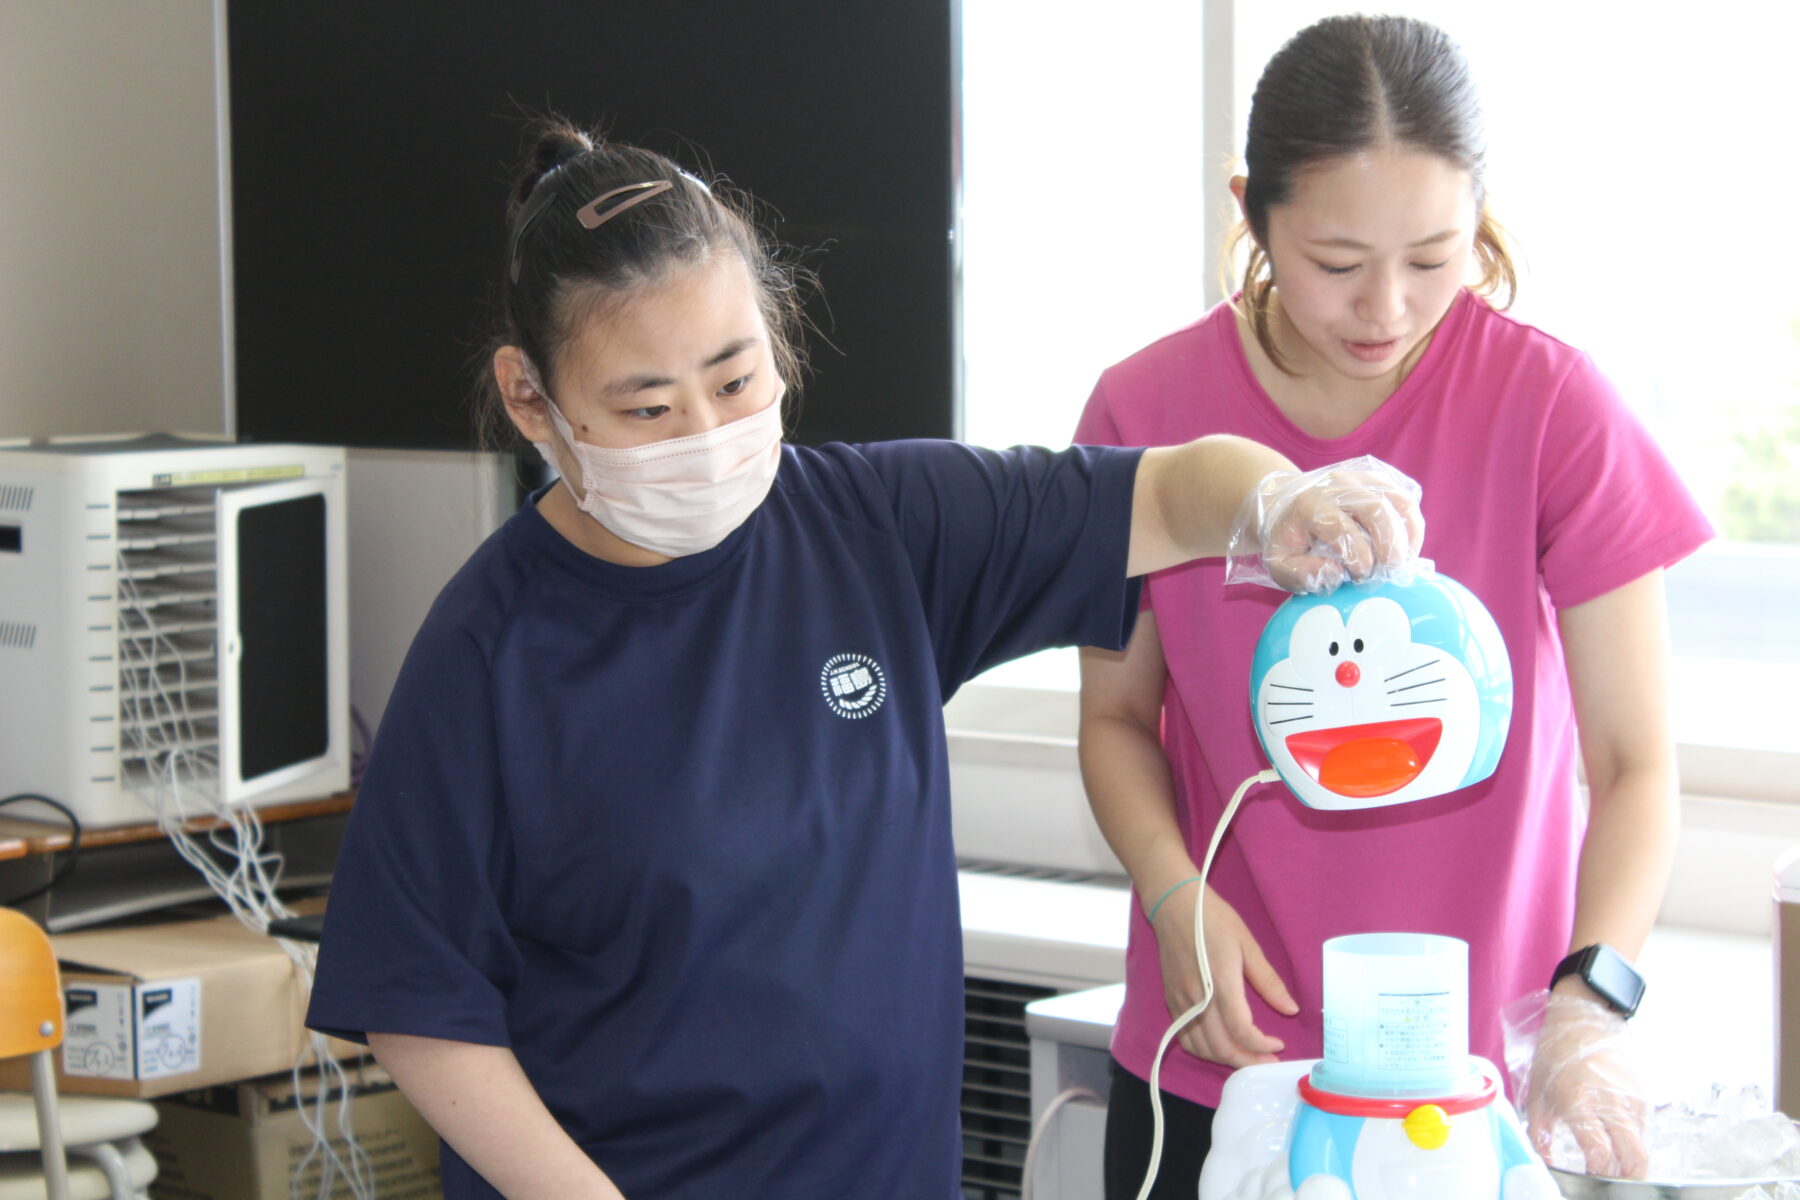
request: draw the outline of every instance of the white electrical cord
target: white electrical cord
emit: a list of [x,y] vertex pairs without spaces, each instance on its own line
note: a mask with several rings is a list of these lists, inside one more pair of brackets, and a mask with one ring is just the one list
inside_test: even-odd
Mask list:
[[[253,806],[227,806],[221,803],[216,732],[211,750],[189,703],[191,690],[185,651],[162,626],[140,592],[121,549],[117,559],[120,588],[120,687],[134,720],[120,720],[120,750],[133,749],[143,756],[142,776],[121,768],[120,779],[148,807],[176,852],[195,869],[244,926],[266,936],[272,919],[295,915],[277,896],[282,856],[262,849],[263,826]],[[321,1035],[313,1033],[290,1069],[299,1112],[314,1141],[290,1174],[290,1196],[300,1198],[304,1173],[323,1156],[316,1197],[330,1198],[339,1186],[347,1186],[353,1200],[375,1200],[375,1176],[372,1162],[353,1134],[349,1078]],[[309,994],[314,974],[317,948],[278,937]],[[338,1131],[345,1152],[336,1147],[327,1128],[327,1105],[334,1089],[339,1097]],[[208,820],[207,844],[232,865],[227,870],[187,828],[194,819]],[[309,1054],[318,1067],[315,1097],[309,1106],[301,1073]],[[163,666],[173,665],[173,681],[164,681]],[[124,624],[128,614],[138,622],[129,631]]]
[[1160,1101],[1160,1068],[1165,1052],[1183,1028],[1203,1013],[1213,998],[1214,988],[1203,933],[1203,909],[1206,880],[1227,826],[1250,788],[1259,783],[1279,782],[1280,776],[1274,769],[1266,769],[1242,781],[1236,790],[1217,823],[1199,872],[1198,883],[1201,898],[1195,906],[1194,941],[1203,990],[1202,998],[1173,1021],[1161,1039],[1153,1064],[1149,1080],[1150,1098],[1153,1116],[1153,1135],[1147,1175],[1135,1200],[1148,1200],[1159,1170],[1164,1136],[1164,1119]]
[[1023,1165],[1021,1200],[1032,1200],[1034,1188],[1036,1156],[1043,1136],[1060,1110],[1068,1104],[1079,1103],[1094,1107],[1105,1108],[1105,1102],[1091,1089],[1077,1086],[1066,1089],[1051,1100],[1044,1110],[1029,1141]]

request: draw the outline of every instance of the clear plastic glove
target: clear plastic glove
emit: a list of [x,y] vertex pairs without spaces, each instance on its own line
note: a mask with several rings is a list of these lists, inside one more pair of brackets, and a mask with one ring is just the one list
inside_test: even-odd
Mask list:
[[[1650,1106],[1629,1059],[1624,1018],[1598,1001],[1582,995],[1538,990],[1508,1004],[1502,1011],[1508,1069],[1534,1148],[1554,1167],[1617,1178],[1642,1178],[1648,1169],[1647,1128]],[[1553,1152],[1565,1133],[1579,1149],[1578,1161],[1560,1161]]]
[[1424,527],[1418,483],[1377,458],[1365,456],[1300,474],[1288,471],[1273,472],[1262,480],[1238,512],[1228,544],[1226,581],[1256,583],[1293,592],[1328,593],[1345,581],[1406,581],[1422,546]]
[[[1204,890],[1204,932],[1213,984],[1213,1002],[1177,1035],[1180,1046],[1195,1057],[1235,1067],[1275,1061],[1285,1043],[1257,1029],[1248,999],[1246,984],[1278,1011],[1292,1016],[1299,1008],[1234,908],[1208,886]],[[1194,923],[1200,886],[1182,887],[1161,904],[1153,926],[1159,943],[1159,957],[1170,1019],[1178,1018],[1206,995],[1194,943]]]

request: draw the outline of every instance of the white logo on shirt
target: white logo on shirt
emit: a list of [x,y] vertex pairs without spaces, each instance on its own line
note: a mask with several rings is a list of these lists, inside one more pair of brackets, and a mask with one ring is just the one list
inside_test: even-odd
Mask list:
[[884,702],[887,689],[884,674],[876,661],[862,654],[848,653],[837,655],[828,660],[821,671],[820,686],[827,706],[836,714],[847,719],[860,719],[872,715]]

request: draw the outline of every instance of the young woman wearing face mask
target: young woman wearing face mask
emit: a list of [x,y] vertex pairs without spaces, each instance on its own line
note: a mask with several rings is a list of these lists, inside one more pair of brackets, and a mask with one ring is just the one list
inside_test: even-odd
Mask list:
[[[1665,460],[1589,357],[1503,314],[1488,297],[1512,290],[1514,271],[1484,203],[1480,112],[1464,58],[1443,32],[1410,18],[1336,17],[1299,32],[1268,64],[1252,99],[1244,175],[1232,180],[1250,250],[1240,294],[1195,323],[1104,372],[1075,435],[1080,443],[1157,446],[1222,432],[1266,441],[1305,468],[1365,453],[1394,464],[1423,485],[1428,557],[1493,611],[1508,645],[1516,699],[1508,745],[1491,779],[1438,801],[1351,813],[1311,813],[1284,796],[1245,804],[1202,892],[1191,878],[1233,785],[1265,764],[1238,691],[1215,682],[1247,679],[1256,638],[1280,595],[1222,584],[1222,566],[1196,563],[1148,579],[1147,606],[1123,655],[1084,650],[1081,759],[1094,812],[1146,903],[1166,895],[1151,922],[1141,907],[1132,916],[1106,1151],[1109,1199],[1137,1195],[1151,1142],[1147,1076],[1162,1031],[1202,994],[1192,935],[1201,920],[1218,995],[1162,1063],[1163,1108],[1174,1118],[1154,1196],[1192,1197],[1224,1078],[1240,1065],[1321,1055],[1321,943],[1333,935],[1374,930],[1435,931],[1469,942],[1471,1050],[1502,1063],[1500,1006],[1548,986],[1564,957],[1598,943],[1633,957],[1652,925],[1671,863],[1676,821],[1673,749],[1665,703],[1667,642],[1661,572],[1710,537],[1708,525]],[[1541,1150],[1557,1120],[1576,1131],[1589,1170],[1616,1175],[1643,1168],[1639,1098],[1611,1050],[1618,1020],[1578,972],[1558,979],[1525,1113]],[[1592,802],[1584,813],[1576,794],[1576,719]]]
[[[781,444],[781,397],[795,375],[793,282],[735,209],[663,157],[554,126],[544,133],[514,194],[493,368],[494,402],[561,475],[478,549],[435,603],[396,682],[346,834],[332,893],[308,1024],[366,1041],[443,1138],[445,1197],[949,1199],[959,1194],[962,979],[941,705],[963,681],[991,664],[1053,644],[1122,644],[1138,607],[1133,575],[1221,549],[1242,497],[1288,460],[1240,437],[1157,450],[986,451],[943,441],[811,449]],[[1353,575],[1415,553],[1417,525],[1376,495],[1383,478],[1342,471],[1301,495],[1293,521],[1263,533],[1271,568],[1294,580],[1318,570],[1310,543],[1328,540]]]

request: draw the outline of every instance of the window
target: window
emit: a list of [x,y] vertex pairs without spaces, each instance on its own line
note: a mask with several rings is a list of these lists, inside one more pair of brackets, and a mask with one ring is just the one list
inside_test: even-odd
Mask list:
[[[1489,126],[1490,203],[1517,243],[1523,274],[1515,315],[1591,352],[1657,436],[1719,530],[1719,540],[1669,573],[1678,738],[1685,744],[1777,755],[1764,792],[1778,795],[1791,771],[1800,707],[1800,461],[1800,252],[1784,221],[1800,176],[1785,148],[1785,117],[1800,111],[1800,81],[1786,61],[1800,15],[1740,0],[1709,4],[1703,21],[1626,18],[1615,7],[1529,0],[1499,6],[1464,0],[1414,0],[1392,8],[1436,23],[1463,44],[1481,87]],[[963,0],[964,277],[968,439],[986,444],[1066,443],[1099,370],[1160,335],[1198,318],[1218,296],[1206,220],[1217,221],[1257,73],[1285,38],[1319,17],[1350,9],[1338,3],[1118,0],[1102,21],[1032,15],[996,0]],[[1002,668],[989,678],[1014,685],[1074,687],[1073,653],[1059,652]],[[1203,97],[1217,109],[1223,96],[1235,107],[1227,149],[1202,129]],[[1203,51],[1203,21],[1232,46]]]
[[1076,19],[1071,8],[1024,6],[1004,0],[963,0],[963,149],[962,262],[965,351],[965,438],[983,445],[1067,444],[1099,372],[1160,334],[1197,319],[1210,304],[1204,265],[1207,251],[1196,197],[1224,192],[1218,171],[1208,170],[1200,152],[1202,7],[1191,0],[1127,0],[1115,21]]

